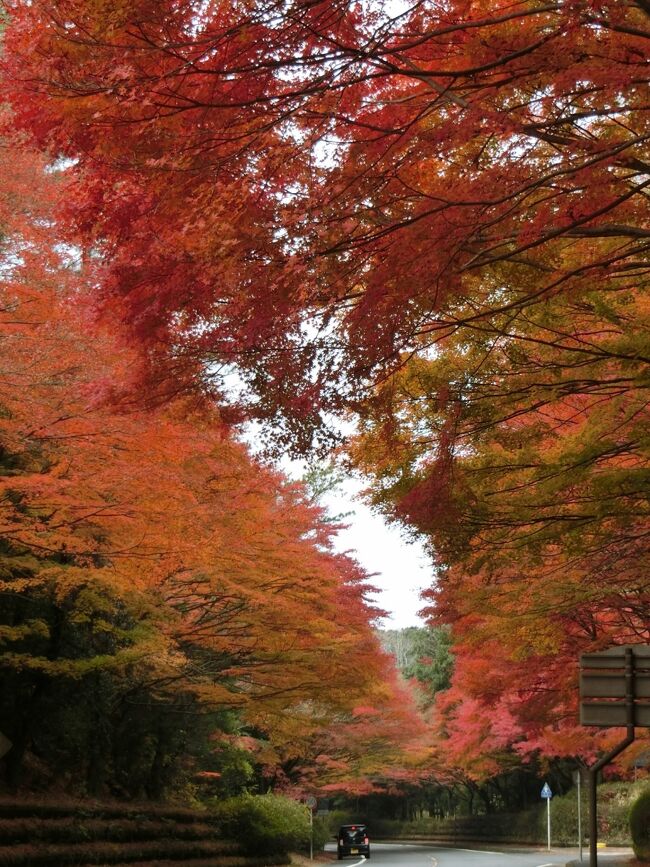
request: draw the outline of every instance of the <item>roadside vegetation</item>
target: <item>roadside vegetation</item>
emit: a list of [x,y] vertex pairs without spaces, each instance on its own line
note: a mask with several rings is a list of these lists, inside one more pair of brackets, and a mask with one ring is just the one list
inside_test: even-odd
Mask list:
[[646,786],[643,792],[634,803],[630,812],[630,822],[631,834],[635,855],[642,861],[650,861],[650,786]]
[[[431,811],[422,805],[428,803],[425,796],[419,801],[420,807],[410,818],[399,818],[390,815],[403,806],[396,801],[391,806],[390,799],[365,800],[352,809],[339,809],[332,813],[329,819],[331,826],[347,822],[366,822],[373,838],[396,839],[415,839],[458,842],[465,841],[483,841],[545,845],[547,838],[546,806],[537,795],[536,802],[523,809],[504,810],[502,806],[487,813],[484,805],[475,812],[470,812],[468,802],[459,801],[455,811],[442,818],[432,814],[436,804],[435,796],[428,801]],[[634,783],[602,783],[598,791],[599,804],[598,813],[599,841],[611,846],[630,846],[636,838],[635,846],[641,853],[646,826],[649,782],[645,779]],[[579,842],[577,788],[551,799],[552,843],[558,846],[577,846]],[[587,791],[582,789],[582,844],[588,843],[588,814]]]

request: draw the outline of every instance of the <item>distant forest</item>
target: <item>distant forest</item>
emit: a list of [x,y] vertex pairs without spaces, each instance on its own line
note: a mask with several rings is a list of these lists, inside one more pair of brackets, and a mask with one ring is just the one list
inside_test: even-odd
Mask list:
[[419,685],[425,704],[430,704],[437,692],[449,688],[453,669],[453,657],[451,649],[452,642],[449,627],[409,627],[401,629],[380,630],[378,634],[381,643],[385,650],[394,656],[399,671],[406,680],[415,680]]

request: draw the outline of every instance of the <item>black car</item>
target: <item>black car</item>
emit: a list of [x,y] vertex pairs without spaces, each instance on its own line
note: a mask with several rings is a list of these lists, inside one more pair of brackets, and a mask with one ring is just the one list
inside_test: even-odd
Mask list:
[[366,825],[360,824],[350,824],[339,827],[337,838],[337,856],[340,861],[344,856],[359,855],[363,855],[367,858],[370,858],[370,850],[368,834]]

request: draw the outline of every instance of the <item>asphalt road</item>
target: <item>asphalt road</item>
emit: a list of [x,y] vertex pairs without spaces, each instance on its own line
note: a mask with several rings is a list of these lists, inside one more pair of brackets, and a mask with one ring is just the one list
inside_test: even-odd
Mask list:
[[[452,848],[441,845],[398,843],[371,843],[371,858],[366,867],[554,867],[558,865],[564,866],[570,860],[577,857],[577,851],[563,849],[549,852],[544,850],[522,849],[504,851],[470,848]],[[366,863],[365,859],[353,856],[344,858],[341,862],[341,867],[361,867]],[[329,851],[335,851],[335,845],[329,844],[325,847]],[[585,867],[588,862],[588,855],[585,851]]]

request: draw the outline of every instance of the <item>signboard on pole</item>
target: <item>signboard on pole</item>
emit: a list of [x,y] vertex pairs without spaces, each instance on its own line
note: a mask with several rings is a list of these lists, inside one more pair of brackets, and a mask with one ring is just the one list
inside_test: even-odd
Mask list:
[[627,728],[626,738],[589,768],[589,856],[589,867],[597,867],[597,844],[598,834],[597,811],[597,773],[635,741],[635,726],[650,726],[650,645],[619,645],[600,652],[582,654],[580,658],[580,724],[608,727],[619,726]]
[[580,723],[586,726],[650,726],[650,646],[643,645],[613,647],[604,651],[582,654],[580,658]]

